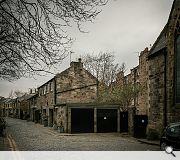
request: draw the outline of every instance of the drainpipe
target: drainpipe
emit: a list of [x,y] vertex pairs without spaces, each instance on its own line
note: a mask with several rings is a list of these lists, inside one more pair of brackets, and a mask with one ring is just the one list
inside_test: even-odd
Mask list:
[[[57,116],[55,106],[56,108],[56,100],[57,102],[56,98],[57,100],[56,95],[56,86],[57,88],[56,83],[56,77],[54,77],[54,103],[53,116],[53,120],[54,118],[55,117],[56,125],[57,123]],[[54,119],[53,122],[54,124]],[[55,115],[55,116],[54,116],[54,115]]]
[[167,125],[167,50],[164,50],[164,93],[165,91],[164,96],[164,115],[163,113],[164,117],[164,129]]
[[57,88],[56,83],[56,76],[54,79],[54,107],[56,104],[56,86]]
[[97,83],[96,84],[97,86],[97,90],[96,95],[98,99],[99,93],[99,82],[97,78]]

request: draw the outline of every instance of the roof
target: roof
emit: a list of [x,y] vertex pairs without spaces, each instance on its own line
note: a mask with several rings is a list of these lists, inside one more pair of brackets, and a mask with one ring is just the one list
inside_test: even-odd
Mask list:
[[5,103],[8,104],[6,103],[11,103],[15,101],[17,99],[5,98],[7,99],[3,99],[5,100],[0,102]]
[[[59,73],[55,74],[57,75],[55,76],[45,83],[38,87],[38,89],[44,86],[48,83],[54,79],[63,75],[69,72],[69,70],[74,66],[72,65],[71,64],[77,64],[75,65],[82,64],[83,64],[80,60],[80,58],[78,62],[71,61],[73,62],[71,62],[70,66],[71,67],[69,67],[63,71]],[[86,72],[87,75],[88,73],[89,77],[92,77],[90,78],[95,79],[98,83],[98,79],[94,76],[88,71],[84,68],[83,69],[83,65],[82,65],[82,69]]]
[[159,36],[155,42],[150,50],[149,55],[148,53],[148,57],[153,55],[161,50],[167,46],[166,34],[167,30],[167,23],[164,28],[161,32]]
[[[90,75],[88,76],[97,81],[99,80],[94,76],[87,70],[83,67],[82,66],[83,71],[87,74]],[[59,73],[54,77],[58,77],[69,72],[69,71],[72,67],[71,65],[70,67],[66,69],[60,73]],[[73,63],[77,64],[80,62],[70,62]]]
[[52,80],[56,77],[55,76],[40,86],[36,88],[38,89],[41,88],[43,86],[44,86],[51,81],[54,81]]
[[169,15],[168,21],[164,28],[163,29],[155,42],[152,47],[148,55],[148,57],[154,55],[156,52],[156,54],[160,52],[159,51],[167,47],[167,42],[166,33],[167,33],[170,21],[172,18],[173,11],[180,8],[180,0],[174,0],[171,10],[170,14]]
[[1,98],[0,101],[0,103],[5,103],[7,99],[5,98]]
[[23,95],[22,97],[20,97],[19,101],[27,100],[34,96],[36,94],[27,94]]
[[36,92],[35,94],[31,94],[27,95],[26,100],[27,98],[27,100],[32,98],[38,95],[37,94]]

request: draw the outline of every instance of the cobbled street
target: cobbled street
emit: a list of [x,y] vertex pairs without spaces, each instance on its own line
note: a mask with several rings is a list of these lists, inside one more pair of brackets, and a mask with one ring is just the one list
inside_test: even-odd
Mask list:
[[96,133],[86,134],[63,134],[56,131],[48,127],[44,127],[43,125],[32,123],[34,122],[28,122],[24,120],[8,118],[6,120],[8,125],[7,128],[7,135],[12,138],[17,150],[24,151],[156,151],[160,148],[157,146],[145,144],[138,142],[135,138],[124,136],[118,133],[100,133],[94,134]]

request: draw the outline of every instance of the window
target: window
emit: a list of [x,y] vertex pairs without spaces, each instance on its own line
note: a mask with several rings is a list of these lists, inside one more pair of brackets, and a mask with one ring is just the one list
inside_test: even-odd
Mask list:
[[49,93],[49,84],[47,84],[46,87],[46,93]]
[[45,87],[42,88],[43,92],[43,96],[45,93]]
[[46,86],[44,86],[44,94],[46,94]]
[[51,85],[51,81],[49,84],[49,91],[51,91],[51,87],[53,87]]
[[53,82],[51,82],[51,86],[50,89],[51,87],[50,91],[53,91]]
[[175,69],[176,72],[175,75],[176,73],[175,78],[175,97],[176,103],[180,103],[180,35],[178,35],[176,41],[176,51],[175,49],[176,54],[176,58]]
[[39,89],[39,96],[41,96],[41,89]]

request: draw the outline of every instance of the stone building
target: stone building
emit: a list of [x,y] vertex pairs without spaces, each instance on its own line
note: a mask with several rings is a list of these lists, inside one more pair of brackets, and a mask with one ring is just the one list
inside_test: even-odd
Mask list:
[[34,122],[42,123],[42,118],[46,116],[48,117],[48,125],[51,126],[53,125],[54,119],[54,106],[56,103],[56,77],[53,78],[44,84],[39,87],[38,88],[38,93],[37,97],[33,97],[38,99],[34,101],[38,101],[37,102],[35,106],[37,106],[33,108],[34,116],[36,117],[32,118],[36,121]]
[[116,81],[114,84],[114,85],[118,85],[120,87],[124,85],[129,85],[127,84],[134,85],[140,85],[142,89],[138,95],[134,96],[133,100],[132,101],[131,106],[134,106],[136,109],[136,115],[148,115],[148,92],[147,88],[148,82],[148,64],[147,57],[149,52],[148,48],[146,48],[140,53],[139,58],[139,65],[130,70],[130,72],[128,75],[124,76],[124,72],[123,74],[122,72],[117,75]]
[[[71,62],[70,67],[64,71],[58,74],[50,80],[42,85],[38,89],[38,94],[35,98],[37,102],[34,108],[33,112],[35,116],[35,121],[45,124],[45,120],[49,121],[47,125],[51,127],[56,125],[61,133],[62,132],[74,133],[81,132],[127,132],[132,135],[133,129],[133,118],[132,118],[134,111],[132,108],[125,112],[122,111],[121,107],[117,104],[101,104],[97,103],[98,85],[98,80],[91,74],[83,68],[83,64],[80,58],[78,62]],[[29,100],[33,101],[31,97]]]
[[[129,74],[125,76],[123,72],[120,72],[117,76],[116,80],[113,84],[113,88],[116,84],[118,88],[127,91],[125,93],[127,97],[128,102],[130,101],[128,108],[129,109],[133,108],[133,118],[131,113],[130,115],[128,110],[128,112],[120,111],[121,115],[120,118],[125,116],[128,117],[128,116],[132,117],[132,121],[130,122],[133,127],[129,127],[129,128],[133,128],[133,130],[128,130],[134,133],[130,134],[138,138],[145,138],[146,136],[146,131],[148,120],[149,105],[148,90],[148,61],[147,57],[149,53],[149,52],[148,48],[146,48],[140,53],[139,58],[139,65],[130,70]],[[119,125],[121,126],[120,127],[124,125],[122,124],[128,121],[125,121]],[[123,119],[119,120],[123,122]]]
[[150,51],[148,56],[149,70],[149,102],[150,106],[149,111],[149,120],[147,133],[149,138],[159,138],[162,132],[163,128],[169,124],[169,123],[174,122],[180,121],[180,0],[174,0],[172,8],[169,17],[168,21],[164,28],[155,42]]
[[71,62],[70,67],[64,71],[58,74],[50,80],[38,88],[37,107],[36,112],[39,112],[36,114],[41,120],[40,115],[46,117],[47,117],[49,126],[53,126],[53,124],[57,124],[57,126],[64,126],[64,130],[67,130],[65,123],[65,117],[67,110],[63,107],[67,104],[72,103],[87,103],[94,102],[97,96],[97,83],[98,83],[97,79],[84,69],[80,58],[78,62]]
[[36,121],[35,116],[35,112],[37,108],[37,98],[38,94],[36,93],[32,94],[30,94],[32,95],[27,98],[28,104],[27,108],[28,106],[28,112],[30,120],[34,122]]
[[[139,65],[130,70],[130,74],[126,75],[125,80],[126,78],[126,85],[131,84],[129,85],[134,85],[135,86],[139,84]],[[131,105],[135,107],[137,112],[137,109],[139,111],[138,107],[139,105],[138,99],[139,95],[135,95],[131,103]]]
[[138,77],[138,81],[137,81],[141,86],[142,91],[139,93],[137,99],[136,114],[141,115],[148,115],[149,102],[148,99],[148,86],[147,88],[148,84],[148,60],[147,58],[149,51],[147,47],[140,53],[139,58],[139,65],[138,72],[139,76]]
[[4,114],[5,116],[14,117],[14,111],[16,107],[16,99],[7,98],[4,102]]
[[4,103],[6,99],[7,98],[1,97],[0,98],[0,117],[3,117],[5,114],[5,109],[4,105],[6,105]]

